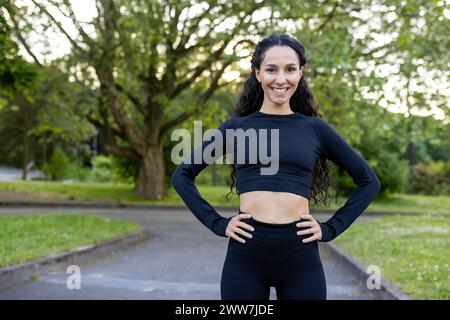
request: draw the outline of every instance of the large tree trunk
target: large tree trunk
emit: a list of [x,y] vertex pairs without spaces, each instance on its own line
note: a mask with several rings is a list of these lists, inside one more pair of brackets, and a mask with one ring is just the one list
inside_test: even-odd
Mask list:
[[149,147],[142,158],[138,176],[136,183],[136,189],[135,191],[137,195],[152,199],[161,199],[166,193],[164,181],[165,177],[165,167],[163,153],[163,147],[162,144],[157,147]]

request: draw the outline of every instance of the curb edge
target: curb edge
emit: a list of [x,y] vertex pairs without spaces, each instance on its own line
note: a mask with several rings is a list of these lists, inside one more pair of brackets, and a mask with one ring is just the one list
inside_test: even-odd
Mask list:
[[[357,277],[364,281],[367,279],[366,267],[364,263],[354,257],[335,244],[328,242],[322,242],[325,246],[323,247],[341,262],[347,266],[354,274]],[[374,296],[381,300],[414,300],[413,298],[404,292],[385,278],[381,276],[381,288],[378,290],[370,290]]]

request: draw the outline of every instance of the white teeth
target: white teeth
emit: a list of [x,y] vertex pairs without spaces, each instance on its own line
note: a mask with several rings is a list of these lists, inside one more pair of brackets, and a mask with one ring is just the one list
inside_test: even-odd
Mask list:
[[285,92],[289,89],[287,88],[272,88],[274,91],[279,92]]

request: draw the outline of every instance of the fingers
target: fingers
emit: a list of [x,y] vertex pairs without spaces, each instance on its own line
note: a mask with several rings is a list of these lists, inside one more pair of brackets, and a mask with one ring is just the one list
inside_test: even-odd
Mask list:
[[250,233],[246,232],[243,230],[239,228],[236,228],[235,231],[235,233],[238,233],[243,235],[247,237],[248,238],[252,238],[252,235]]
[[312,215],[308,214],[303,214],[305,215],[301,215],[301,219],[310,220],[310,221],[314,221],[314,219]]
[[321,231],[320,227],[318,223],[312,216],[313,215],[306,214],[308,215],[302,215],[301,218],[309,221],[304,222],[301,222],[296,224],[297,227],[306,227],[307,229],[296,232],[299,236],[308,234],[312,234],[313,235],[308,238],[306,238],[301,241],[304,243],[306,243],[321,239]]
[[234,220],[232,224],[231,225],[231,231],[230,236],[234,239],[242,243],[243,243],[247,242],[236,234],[238,234],[242,235],[248,238],[252,238],[253,236],[249,233],[242,229],[246,229],[250,231],[254,231],[254,228],[250,225],[240,221],[242,219],[246,219],[251,218],[250,214],[243,213],[236,216],[231,220]]
[[297,227],[310,227],[308,226],[312,227],[315,226],[315,222],[311,222],[307,221],[308,222],[301,222],[296,224]]
[[307,243],[318,239],[318,237],[315,233],[314,235],[308,238],[302,240],[303,243]]
[[[241,221],[240,221],[236,223],[237,226],[248,230],[250,231],[254,231],[254,227],[248,224]],[[240,218],[248,219],[246,218],[251,218],[251,215],[249,214],[244,214],[240,215],[243,216]],[[250,234],[245,232],[246,231],[242,231],[241,233],[247,236],[247,238],[249,234],[251,238],[251,236]],[[237,230],[241,231],[240,229]]]
[[314,227],[312,228],[310,228],[303,230],[297,232],[298,235],[302,235],[314,233],[313,234],[318,233],[318,228]]
[[234,230],[231,233],[231,237],[236,240],[242,243],[244,243],[247,241],[238,236],[238,233],[247,237],[247,238],[251,238],[254,237],[250,234],[244,231],[237,227],[232,229]]
[[247,242],[246,241],[238,236],[234,233],[233,234],[232,232],[231,237],[239,242],[243,243]]
[[251,218],[251,215],[250,214],[242,213],[240,215],[239,213],[236,217],[239,219],[237,220]]
[[237,225],[238,226],[242,228],[246,229],[250,231],[254,231],[254,227],[250,225],[243,222],[238,222]]

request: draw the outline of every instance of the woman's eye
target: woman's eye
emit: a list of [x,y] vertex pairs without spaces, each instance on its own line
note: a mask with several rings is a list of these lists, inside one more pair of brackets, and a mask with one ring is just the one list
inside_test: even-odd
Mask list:
[[288,71],[292,72],[296,70],[296,68],[291,67],[293,68],[288,68]]
[[273,69],[266,69],[267,72],[273,72],[275,70]]

